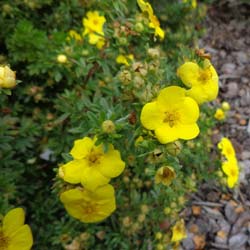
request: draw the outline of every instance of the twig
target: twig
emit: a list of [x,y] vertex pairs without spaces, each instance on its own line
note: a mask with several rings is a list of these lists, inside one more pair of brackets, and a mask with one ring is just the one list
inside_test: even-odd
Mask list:
[[197,205],[205,206],[212,207],[222,207],[225,205],[218,203],[213,202],[199,201],[195,201],[193,202],[192,203],[192,204]]
[[213,243],[212,241],[211,246],[215,247],[219,249],[229,249],[229,247],[228,246],[215,243]]

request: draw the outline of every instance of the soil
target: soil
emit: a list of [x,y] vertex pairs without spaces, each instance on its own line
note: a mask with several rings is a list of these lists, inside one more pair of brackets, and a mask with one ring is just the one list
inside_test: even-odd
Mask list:
[[215,1],[218,5],[212,5],[208,10],[208,16],[205,24],[207,28],[207,35],[200,42],[199,47],[204,49],[212,56],[211,60],[217,71],[220,77],[220,91],[218,99],[215,103],[218,107],[221,102],[226,101],[230,103],[231,109],[227,114],[227,118],[215,131],[212,139],[215,146],[222,136],[230,138],[235,148],[241,171],[239,185],[232,190],[223,188],[212,184],[203,184],[197,193],[192,196],[191,205],[184,211],[188,237],[182,242],[181,249],[186,250],[221,250],[225,249],[234,250],[250,250],[250,118],[250,17],[250,4],[240,4],[241,1],[232,1]]

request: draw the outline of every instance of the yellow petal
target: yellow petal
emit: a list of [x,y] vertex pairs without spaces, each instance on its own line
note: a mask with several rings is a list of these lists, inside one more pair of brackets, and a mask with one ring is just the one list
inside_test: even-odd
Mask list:
[[169,86],[171,87],[167,87],[161,90],[157,99],[157,102],[163,107],[167,107],[169,108],[171,104],[171,109],[173,105],[178,105],[178,103],[183,102],[185,97],[185,89],[182,88],[177,86]]
[[94,145],[94,141],[90,138],[88,137],[84,137],[84,138],[79,140],[75,140],[74,145],[70,153],[73,157],[75,159],[81,159],[87,156],[91,150],[91,149]]
[[72,203],[72,202],[76,203],[81,201],[85,199],[83,198],[83,194],[82,190],[84,189],[80,189],[74,188],[76,189],[71,189],[63,192],[62,194],[61,192],[60,199],[64,204],[68,203]]
[[137,0],[137,2],[142,12],[147,12],[149,16],[152,15],[153,15],[153,10],[151,6],[148,2],[146,2],[143,0]]
[[85,189],[73,189],[63,192],[60,197],[61,201],[63,202],[66,209],[69,214],[83,222],[88,223],[98,222],[104,219],[110,215],[114,211],[116,207],[115,203],[114,188],[110,185],[105,185],[98,188],[93,192]]
[[144,105],[144,106],[141,113],[140,119],[143,126],[148,129],[152,130],[156,129],[159,125],[160,124],[162,124],[164,119],[164,112],[158,108],[157,102],[151,102]]
[[165,36],[165,32],[159,27],[158,26],[155,30],[155,36],[159,36],[161,40],[163,40]]
[[85,168],[88,166],[86,160],[75,160],[71,161],[60,167],[63,173],[62,175],[64,180],[72,184],[76,184],[81,182],[81,177]]
[[32,233],[29,226],[27,225],[23,225],[15,234],[10,237],[10,241],[9,243],[8,250],[30,250],[33,244],[33,240]]
[[14,234],[18,229],[24,225],[25,214],[23,209],[21,208],[17,208],[10,210],[5,216],[3,220],[3,230],[5,234],[5,235],[10,236]]
[[193,123],[197,121],[199,117],[199,107],[196,101],[193,99],[189,97],[186,97],[183,102],[180,106],[179,111],[181,115],[180,114],[180,119],[182,124],[188,124]]
[[191,62],[186,62],[178,68],[177,73],[177,74],[181,79],[184,84],[189,87],[199,84],[198,78],[199,76],[200,68],[198,64]]
[[98,171],[99,171],[105,176],[109,178],[113,178],[116,177],[122,173],[125,167],[125,161],[124,163],[121,159],[120,152],[117,150],[110,149],[102,158],[100,164],[99,168],[98,166]]
[[84,169],[82,174],[81,177],[81,184],[87,189],[93,191],[98,187],[107,184],[110,180],[110,178],[106,177],[94,167],[88,167]]
[[178,138],[182,139],[187,140],[193,139],[198,136],[199,132],[199,128],[197,124],[195,123],[191,124],[179,125],[176,127],[176,130],[178,130]]
[[171,127],[167,124],[163,124],[165,125],[160,126],[155,129],[155,134],[160,143],[165,144],[171,142],[172,142],[178,139],[178,130],[177,132],[176,127]]

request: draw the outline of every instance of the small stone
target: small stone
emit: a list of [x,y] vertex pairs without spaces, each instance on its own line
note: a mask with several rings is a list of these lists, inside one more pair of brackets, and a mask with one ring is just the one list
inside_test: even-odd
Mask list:
[[234,203],[234,201],[230,201],[226,204],[225,209],[225,213],[226,217],[231,224],[233,224],[236,220],[238,216],[238,214],[236,214],[235,209],[237,205],[237,204]]
[[228,85],[228,91],[226,92],[226,96],[230,98],[236,97],[238,94],[238,84],[235,82],[230,82]]
[[225,74],[230,74],[234,73],[236,66],[235,64],[231,63],[227,63],[222,66],[221,71]]
[[241,159],[243,160],[250,159],[250,151],[243,151],[241,155]]
[[244,234],[240,233],[240,234],[235,235],[230,238],[229,241],[229,248],[230,250],[234,250],[239,249],[245,245],[248,239],[248,236]]
[[189,234],[188,237],[182,241],[182,245],[185,250],[193,250],[195,247],[194,243],[191,237],[190,236]]
[[239,122],[239,123],[241,126],[245,126],[247,123],[248,122],[244,119],[241,119]]

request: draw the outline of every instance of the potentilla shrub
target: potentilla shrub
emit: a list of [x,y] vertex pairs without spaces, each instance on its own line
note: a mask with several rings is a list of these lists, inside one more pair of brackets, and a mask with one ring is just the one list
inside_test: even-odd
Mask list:
[[[219,163],[209,155],[214,149],[209,136],[220,114],[215,115],[210,103],[218,96],[218,76],[210,58],[203,50],[195,49],[195,41],[199,32],[198,22],[205,9],[194,1],[162,1],[158,9],[145,0],[129,1],[74,1],[70,4],[66,1],[30,1],[21,4],[17,1],[1,3],[3,10],[0,21],[8,24],[6,30],[1,32],[6,52],[1,58],[0,79],[2,113],[4,117],[0,124],[2,129],[1,136],[4,140],[2,158],[4,174],[2,188],[6,195],[0,203],[5,215],[11,206],[25,206],[34,239],[34,249],[159,249],[177,249],[182,239],[186,237],[185,223],[182,211],[187,203],[190,195],[201,181],[218,178]],[[222,168],[230,188],[236,186],[238,175],[237,161],[235,156],[224,162]],[[8,65],[17,72],[18,86],[13,80],[14,74]],[[218,147],[223,150],[224,140]]]

